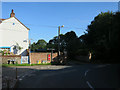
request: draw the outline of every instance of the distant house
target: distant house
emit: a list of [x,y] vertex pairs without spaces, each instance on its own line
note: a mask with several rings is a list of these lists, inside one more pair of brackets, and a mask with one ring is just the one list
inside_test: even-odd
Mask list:
[[29,37],[28,39],[29,34],[29,30],[31,29],[28,28],[21,22],[15,17],[15,14],[13,10],[12,11],[10,15],[10,18],[4,19],[0,19],[0,40],[1,38],[0,43],[0,49],[1,51],[6,50],[7,50],[14,53],[14,54],[19,55],[23,55],[23,56],[28,54],[27,51],[28,53],[29,41]]

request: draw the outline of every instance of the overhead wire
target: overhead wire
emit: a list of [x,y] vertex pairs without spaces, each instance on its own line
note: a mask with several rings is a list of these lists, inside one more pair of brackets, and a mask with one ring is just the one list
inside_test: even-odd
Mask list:
[[[24,24],[27,25],[33,26],[37,27],[35,26],[40,27],[45,27],[54,28],[58,28],[58,26],[46,25],[34,24]],[[79,29],[83,29],[85,28],[73,27],[63,27],[66,28],[72,29],[70,28]],[[11,23],[11,24],[15,22],[2,22],[5,23]],[[18,24],[20,23],[16,23],[14,24]]]

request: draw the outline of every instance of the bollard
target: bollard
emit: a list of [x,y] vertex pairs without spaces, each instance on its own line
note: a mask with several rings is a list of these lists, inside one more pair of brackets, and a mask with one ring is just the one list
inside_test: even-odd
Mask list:
[[17,67],[16,69],[16,80],[17,78]]

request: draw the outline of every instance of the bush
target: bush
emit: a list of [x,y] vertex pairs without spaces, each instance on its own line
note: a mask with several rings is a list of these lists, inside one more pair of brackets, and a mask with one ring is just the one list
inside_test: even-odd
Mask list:
[[76,55],[80,55],[85,56],[89,54],[88,50],[86,49],[79,49],[76,53]]

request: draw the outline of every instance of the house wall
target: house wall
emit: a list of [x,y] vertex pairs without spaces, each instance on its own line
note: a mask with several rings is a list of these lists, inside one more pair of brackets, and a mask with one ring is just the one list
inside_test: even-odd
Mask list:
[[[47,60],[47,55],[50,54],[51,56],[51,53],[47,52],[42,52],[38,53],[30,53],[30,58],[31,64],[37,64],[37,61]],[[57,57],[57,53],[53,53],[52,55],[52,59],[53,58]],[[50,61],[51,63],[51,60]]]
[[[15,44],[16,46],[16,43],[18,43],[20,47],[24,48],[20,50],[22,51],[18,51],[17,55],[18,54],[21,54],[23,52],[27,49],[28,49],[29,44],[28,37],[29,30],[21,24],[18,20],[13,17],[10,18],[3,21],[2,22],[0,25],[0,37],[2,38],[0,43],[0,47],[10,47],[11,48],[11,52],[13,52],[13,48]],[[27,40],[27,42],[22,42],[25,40]],[[14,26],[13,24],[14,22]]]

